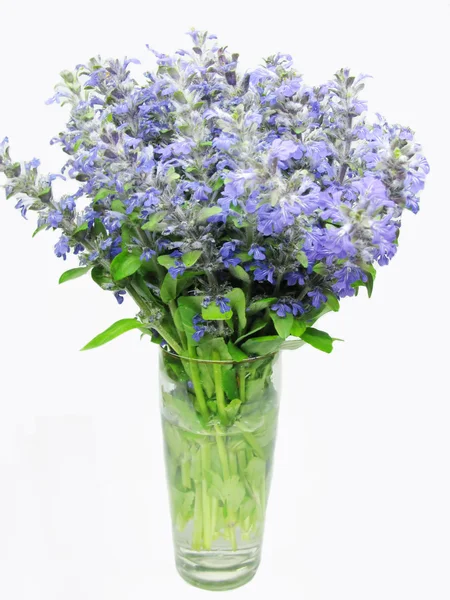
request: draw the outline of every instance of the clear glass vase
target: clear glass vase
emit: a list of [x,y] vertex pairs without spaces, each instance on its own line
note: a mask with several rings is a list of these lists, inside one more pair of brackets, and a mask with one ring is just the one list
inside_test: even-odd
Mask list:
[[171,505],[173,533],[177,569],[184,579],[195,586],[211,590],[225,590],[240,586],[252,579],[259,565],[277,427],[280,355],[274,354],[240,362],[181,358],[162,350],[160,362],[161,408],[168,485]]

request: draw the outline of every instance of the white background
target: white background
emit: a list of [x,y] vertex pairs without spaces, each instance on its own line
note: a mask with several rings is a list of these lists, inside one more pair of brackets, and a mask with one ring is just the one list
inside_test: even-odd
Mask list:
[[[391,266],[380,270],[371,301],[363,295],[345,301],[339,314],[326,317],[320,325],[344,340],[330,357],[308,347],[284,356],[284,389],[274,478],[268,513],[263,563],[255,580],[229,597],[245,598],[252,594],[265,598],[284,593],[302,600],[447,600],[450,596],[450,489],[449,332],[448,56],[449,4],[438,0],[373,2],[349,1],[293,2],[207,1],[159,2],[80,0],[68,3],[55,0],[0,2],[0,138],[8,134],[14,155],[21,159],[41,157],[44,171],[55,171],[63,162],[63,152],[47,143],[64,124],[64,109],[44,105],[60,72],[98,53],[107,56],[136,56],[150,63],[145,43],[169,54],[190,41],[183,33],[191,26],[208,29],[241,55],[242,69],[258,65],[263,57],[281,51],[291,53],[306,80],[314,84],[327,80],[341,65],[373,75],[365,92],[371,109],[413,128],[432,166],[419,214],[405,216],[399,252]],[[0,598],[7,600],[138,600],[159,597],[205,598],[207,593],[187,586],[176,574],[173,561],[159,419],[156,348],[140,341],[135,331],[93,353],[78,353],[83,344],[118,318],[135,315],[130,299],[121,306],[86,278],[57,287],[58,274],[75,263],[59,261],[52,255],[53,235],[44,233],[32,240],[32,214],[28,223],[2,198],[0,205],[1,288],[0,467]]]

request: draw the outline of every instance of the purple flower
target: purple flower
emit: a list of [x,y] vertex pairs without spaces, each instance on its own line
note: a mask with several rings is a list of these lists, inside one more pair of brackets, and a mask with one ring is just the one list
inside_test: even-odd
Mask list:
[[291,97],[301,89],[302,82],[300,78],[295,78],[290,80],[285,83],[279,88],[279,93],[286,97]]
[[101,240],[100,246],[101,250],[106,250],[111,247],[113,241],[111,237],[109,237],[102,241]]
[[194,327],[194,333],[191,337],[197,342],[199,342],[201,338],[205,335],[206,331],[206,321],[201,317],[202,316],[198,314],[193,317],[193,318],[192,322]]
[[126,293],[126,291],[124,290],[120,290],[113,293],[119,305],[121,305],[122,304],[124,300],[124,296]]
[[238,244],[240,243],[239,240],[233,240],[224,243],[219,251],[219,253],[222,259],[223,263],[225,267],[236,266],[241,262],[240,258],[233,256]]
[[145,249],[144,249],[140,257],[140,260],[143,261],[147,262],[151,260],[151,259],[156,253],[154,250],[147,248]]
[[73,194],[72,196],[66,196],[62,198],[60,203],[62,210],[67,210],[71,212],[75,210],[76,204],[76,198]]
[[256,244],[252,244],[248,252],[249,255],[251,256],[256,260],[265,260],[266,258],[265,252],[266,252],[265,248]]
[[367,275],[358,267],[350,262],[347,262],[342,268],[335,272],[334,276],[336,280],[332,287],[334,292],[338,294],[339,297],[352,296],[355,294],[355,289],[351,286],[358,281],[367,282]]
[[208,194],[212,193],[212,189],[205,183],[201,182],[194,182],[191,186],[194,191],[193,198],[199,201],[207,201],[209,198]]
[[177,279],[177,277],[183,275],[186,269],[185,265],[181,262],[183,261],[175,260],[175,265],[169,268],[168,271],[171,276],[173,279]]
[[231,200],[234,205],[237,199],[244,194],[246,185],[250,183],[255,179],[256,175],[253,170],[247,170],[237,173],[231,172],[227,174],[227,179],[229,180],[225,185],[224,191],[224,195]]
[[297,202],[283,201],[283,202],[274,207],[270,206],[266,204],[262,205],[258,211],[258,222],[257,227],[258,231],[264,235],[268,236],[274,233],[280,233],[285,229],[293,224],[296,216],[300,215],[301,209]]
[[136,166],[136,173],[150,173],[156,164],[154,159],[153,148],[149,147],[145,147],[138,155]]
[[303,155],[302,147],[291,140],[285,140],[275,139],[271,146],[270,153],[271,158],[277,159],[283,163],[292,158],[296,159],[300,159]]
[[308,297],[312,298],[311,299],[311,303],[313,307],[318,308],[324,303],[327,301],[327,297],[323,294],[320,288],[315,288],[315,289],[307,293]]
[[292,311],[293,315],[296,316],[304,314],[305,310],[301,302],[299,301],[291,301]]
[[[20,198],[18,202],[16,203],[15,208],[19,210],[20,210],[22,217],[26,219],[27,217],[26,218],[27,211],[32,202],[24,198]],[[8,190],[7,193],[8,195]]]
[[258,265],[254,272],[254,279],[257,281],[268,281],[272,284],[274,284],[274,276],[275,270],[272,265],[269,266],[263,263],[255,263]]
[[280,317],[284,317],[288,314],[292,314],[292,307],[285,301],[280,300],[280,301],[271,305],[271,310],[275,312]]
[[40,160],[36,158],[35,158],[30,161],[25,163],[25,168],[27,172],[28,172],[33,169],[37,169],[40,165]]
[[62,235],[56,244],[54,248],[56,256],[59,258],[63,257],[63,260],[66,260],[66,254],[70,252],[69,242],[69,238],[67,236],[63,235]]
[[215,304],[219,307],[221,313],[224,314],[230,311],[231,309],[231,303],[229,299],[225,297],[221,296],[217,296],[215,300]]
[[221,134],[213,140],[213,148],[220,150],[228,151],[232,145],[236,143],[238,140],[237,136],[225,132],[221,132]]
[[61,223],[63,219],[63,216],[61,212],[56,210],[53,210],[48,213],[47,219],[47,223],[49,227],[58,228]]
[[288,287],[289,286],[300,285],[304,285],[304,280],[303,275],[297,272],[289,272],[285,274],[284,278],[287,282]]
[[249,125],[255,124],[258,126],[262,124],[263,116],[259,113],[247,113],[245,117],[244,122],[246,126],[251,126]]

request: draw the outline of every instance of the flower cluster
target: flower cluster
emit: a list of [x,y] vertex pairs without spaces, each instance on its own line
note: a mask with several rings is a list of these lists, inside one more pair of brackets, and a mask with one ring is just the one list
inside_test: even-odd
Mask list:
[[[61,145],[68,158],[60,174],[43,177],[38,174],[39,160],[19,164],[10,158],[7,138],[0,144],[0,170],[7,174],[6,197],[14,197],[24,218],[30,210],[38,212],[38,230],[53,229],[62,233],[54,252],[65,261],[70,252],[78,256],[81,267],[65,272],[63,281],[91,271],[94,282],[113,292],[119,304],[127,291],[141,308],[136,325],[180,354],[218,338],[253,355],[278,347],[289,334],[327,350],[331,342],[311,326],[326,310],[337,310],[339,299],[356,294],[360,285],[372,289],[376,265],[386,265],[396,253],[403,209],[418,212],[419,198],[429,167],[409,128],[390,124],[380,115],[370,123],[365,117],[366,103],[359,98],[365,76],[354,77],[345,68],[321,86],[308,86],[294,68],[291,56],[279,53],[266,59],[264,65],[242,74],[237,70],[238,54],[231,54],[205,32],[191,31],[194,48],[167,55],[152,50],[158,65],[154,72],[145,72],[145,84],[138,84],[130,74],[130,61],[93,59],[63,74],[52,101],[71,107],[67,129],[51,141]],[[78,191],[55,199],[51,185],[56,176],[78,181]]]

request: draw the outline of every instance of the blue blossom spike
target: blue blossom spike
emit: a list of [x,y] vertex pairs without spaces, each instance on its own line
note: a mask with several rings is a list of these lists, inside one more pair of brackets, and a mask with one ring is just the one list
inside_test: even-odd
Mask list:
[[[165,54],[152,49],[158,66],[136,80],[131,77],[130,64],[139,65],[135,59],[92,59],[70,71],[63,71],[51,102],[68,105],[68,124],[50,140],[65,152],[61,173],[41,176],[39,159],[18,162],[11,159],[8,138],[0,142],[0,170],[7,195],[25,218],[37,212],[37,230],[56,229],[61,233],[53,251],[64,261],[72,249],[82,267],[95,267],[94,279],[113,292],[119,304],[127,291],[139,304],[142,327],[160,331],[153,336],[179,354],[185,341],[185,331],[178,332],[179,318],[164,300],[177,293],[177,304],[187,296],[186,306],[208,307],[212,301],[223,314],[230,312],[230,293],[245,298],[249,314],[248,326],[275,313],[281,318],[319,312],[331,292],[339,298],[354,295],[357,287],[365,283],[370,292],[376,267],[389,264],[396,254],[405,209],[417,214],[429,166],[409,126],[391,123],[379,114],[369,120],[366,116],[367,103],[361,96],[366,75],[352,76],[348,68],[339,70],[330,81],[310,87],[299,74],[290,55],[278,53],[268,57],[262,66],[242,72],[237,56],[205,31],[191,30],[193,48]],[[240,326],[194,318],[194,340],[201,345],[206,333],[230,342],[251,335],[235,302]],[[163,286],[166,271],[152,260],[156,254],[170,255],[168,274],[180,284]],[[255,301],[274,298],[270,310]]]

